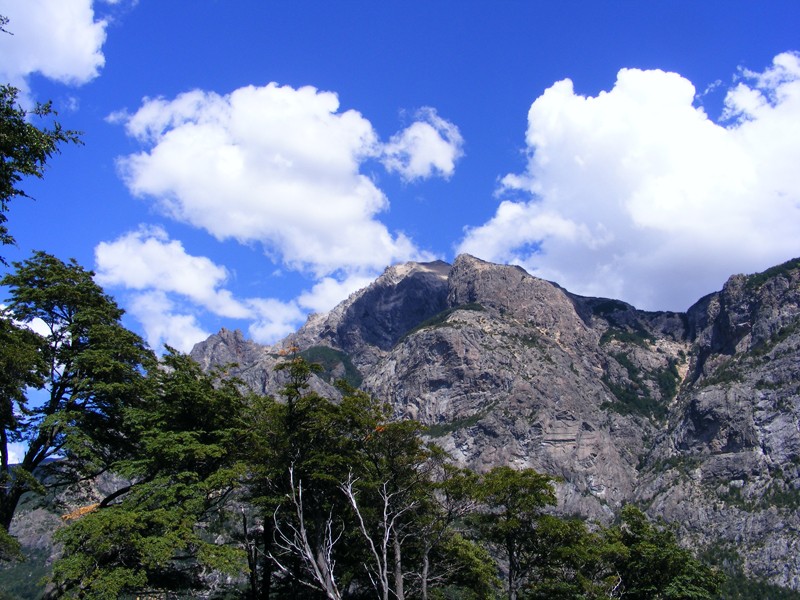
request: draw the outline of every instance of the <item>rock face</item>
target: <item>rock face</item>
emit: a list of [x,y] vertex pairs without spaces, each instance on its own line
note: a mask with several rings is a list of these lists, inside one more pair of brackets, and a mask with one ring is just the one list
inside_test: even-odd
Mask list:
[[800,259],[756,275],[732,277],[720,292],[705,297],[684,313],[644,312],[617,300],[578,297],[517,267],[494,265],[463,254],[451,266],[442,262],[395,266],[326,315],[314,315],[302,329],[274,347],[261,347],[225,329],[197,346],[191,354],[206,367],[236,362],[234,372],[258,393],[275,393],[281,383],[273,370],[282,349],[292,346],[326,361],[326,372],[314,385],[320,392],[336,395],[329,380],[345,375],[371,393],[392,403],[397,418],[412,417],[429,426],[429,434],[460,462],[481,471],[500,464],[531,467],[558,477],[559,510],[607,522],[625,502],[636,502],[652,514],[676,523],[686,541],[703,548],[738,552],[745,572],[800,590],[800,429]]
[[785,586],[800,589],[800,519],[796,510],[800,507],[800,293],[800,260],[795,260],[757,275],[731,277],[722,290],[701,300],[688,311],[687,320],[691,343],[689,369],[653,451],[645,458],[636,499],[650,504],[651,512],[681,523],[685,535],[699,543],[709,542],[713,536],[739,550],[747,570]]

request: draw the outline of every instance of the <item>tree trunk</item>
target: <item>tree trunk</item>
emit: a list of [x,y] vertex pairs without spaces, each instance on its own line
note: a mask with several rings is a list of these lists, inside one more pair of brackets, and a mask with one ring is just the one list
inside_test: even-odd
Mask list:
[[244,541],[246,553],[249,572],[249,590],[248,597],[252,600],[258,600],[258,566],[256,544],[256,540],[250,538],[247,522],[247,517],[244,508],[242,508],[242,522]]
[[[27,487],[25,483],[21,483],[19,479],[12,477],[10,470],[10,466],[7,465],[0,476],[0,482],[3,486],[0,490],[0,524],[8,531],[21,496],[27,491]],[[21,465],[17,467],[26,470],[30,475],[42,460],[35,461],[30,449],[26,453]],[[6,464],[8,459],[4,456]]]
[[9,486],[9,490],[0,492],[0,526],[4,527],[7,532],[9,529],[18,503],[25,490],[20,487],[17,483],[11,483],[10,478],[2,484]]
[[0,477],[5,477],[8,473],[8,440],[5,423],[3,423],[0,429],[0,443],[1,463],[0,468],[2,469],[2,473],[0,473]]
[[520,583],[520,576],[519,569],[509,564],[508,585],[508,596],[509,600],[517,600],[518,596],[518,590]]
[[395,595],[398,600],[404,600],[404,591],[400,541],[395,533],[392,538],[394,554],[394,568],[395,590]]
[[430,567],[429,555],[431,550],[430,545],[426,543],[423,553],[423,560],[421,574],[421,596],[422,600],[428,600],[428,579]]
[[271,516],[267,515],[264,519],[262,536],[264,551],[262,561],[261,584],[260,589],[259,600],[269,600],[271,592],[271,585],[273,577],[273,564],[270,555],[273,548],[273,520]]
[[509,561],[508,584],[508,600],[517,600],[518,591],[517,591],[519,576],[519,568],[515,545],[512,540],[507,540],[506,545]]
[[334,577],[330,567],[332,566],[327,561],[322,550],[318,549],[316,555],[317,566],[321,575],[322,580],[321,584],[327,597],[331,600],[341,600],[341,595],[335,583]]
[[[6,491],[6,487],[11,485],[11,479],[9,471],[8,462],[7,435],[4,424],[0,432],[0,450],[2,453],[2,466],[0,472],[0,524],[8,531],[10,524],[10,519],[7,514],[10,503],[8,496],[12,489]],[[13,509],[10,516],[13,517]]]

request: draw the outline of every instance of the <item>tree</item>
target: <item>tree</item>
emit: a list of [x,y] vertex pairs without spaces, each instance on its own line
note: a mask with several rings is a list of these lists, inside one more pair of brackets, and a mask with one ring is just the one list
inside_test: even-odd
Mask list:
[[38,387],[43,384],[45,373],[45,363],[43,356],[44,345],[41,337],[29,329],[17,325],[3,312],[0,316],[0,423],[2,427],[0,431],[0,478],[9,471],[9,455],[8,444],[20,441],[20,425],[26,411],[26,390],[30,387]]
[[[21,431],[20,422],[26,411],[26,388],[40,386],[43,381],[45,364],[40,353],[43,347],[41,338],[29,329],[18,326],[3,313],[0,317],[0,488],[4,493],[13,483],[9,452],[9,444],[21,441]],[[0,561],[21,558],[18,542],[8,535],[6,527],[0,527]]]
[[489,597],[498,583],[490,556],[481,554],[482,548],[462,535],[456,528],[457,524],[476,511],[477,505],[473,494],[480,478],[471,470],[457,467],[452,464],[450,455],[437,446],[430,446],[431,454],[427,492],[424,498],[424,506],[417,524],[418,553],[420,558],[419,584],[421,600],[428,600],[430,589],[446,587],[452,588],[464,585],[473,591],[475,598]]
[[335,422],[338,409],[334,404],[309,389],[309,378],[319,368],[293,352],[276,368],[285,374],[287,381],[281,391],[281,403],[270,397],[257,399],[251,417],[252,442],[251,446],[249,498],[259,512],[261,539],[249,539],[251,596],[267,599],[273,596],[276,584],[286,587],[290,597],[297,597],[314,589],[335,588],[329,571],[320,581],[318,573],[327,569],[321,562],[326,552],[327,520],[336,501],[336,462],[347,461],[347,452],[343,445],[345,440]]
[[[285,588],[291,597],[318,593],[334,599],[346,595],[344,590],[376,588],[381,597],[404,598],[404,584],[419,579],[408,574],[410,564],[421,563],[419,539],[432,521],[424,521],[423,514],[432,508],[430,474],[432,450],[421,439],[421,425],[412,421],[391,422],[388,406],[343,382],[337,383],[341,397],[335,402],[310,390],[310,377],[319,369],[296,353],[279,365],[287,380],[279,401],[263,398],[254,412],[254,430],[250,488],[254,505],[259,507],[262,527],[247,525],[249,531],[263,531],[261,542],[250,539],[251,588],[260,582],[260,595],[251,594],[265,599]],[[255,566],[257,554],[269,559]],[[404,549],[411,549],[411,556],[404,557]]]
[[[0,282],[9,289],[8,307],[1,323],[0,335],[11,344],[0,351],[0,360],[6,368],[0,381],[3,432],[0,441],[0,453],[3,457],[0,494],[0,525],[7,531],[22,493],[36,488],[35,471],[49,458],[58,456],[68,459],[59,463],[58,473],[62,478],[96,475],[108,469],[117,457],[126,452],[131,443],[121,427],[123,408],[137,405],[143,394],[145,375],[154,358],[140,337],[123,327],[120,321],[123,312],[92,279],[93,273],[82,268],[74,260],[66,263],[46,253],[37,252],[28,260],[14,264],[16,271],[5,276]],[[8,465],[8,444],[14,441],[26,442],[27,448],[19,465]],[[44,335],[35,334],[15,324],[36,324],[45,331]],[[25,390],[36,389],[35,401],[31,401]]]
[[477,489],[477,496],[484,506],[475,519],[479,535],[507,561],[507,595],[510,600],[516,600],[523,586],[530,576],[540,552],[540,531],[543,508],[557,504],[551,478],[530,469],[516,470],[506,466],[494,468],[484,475]]
[[[311,578],[307,580],[296,578],[310,587],[323,593],[330,600],[340,600],[342,596],[335,571],[336,561],[334,555],[335,548],[344,533],[343,529],[334,530],[334,510],[330,511],[322,524],[312,515],[312,521],[306,518],[306,502],[304,498],[302,480],[295,481],[294,468],[289,467],[289,487],[288,502],[294,513],[291,518],[278,520],[276,510],[274,548],[297,559]],[[296,577],[276,553],[270,553],[270,557],[283,572]],[[315,531],[309,531],[309,525],[314,526]]]
[[623,543],[627,552],[618,555],[616,567],[620,577],[619,597],[634,600],[710,600],[717,597],[724,579],[723,575],[695,558],[690,551],[678,545],[673,531],[663,524],[651,524],[642,512],[631,504],[621,510],[619,526],[610,528],[605,534],[606,538]]
[[447,533],[433,549],[431,556],[431,572],[436,574],[429,581],[428,597],[437,600],[497,600],[501,584],[494,559],[478,541],[469,539],[450,527]]
[[621,580],[615,571],[615,561],[618,557],[627,555],[625,548],[596,533],[590,533],[582,520],[573,518],[563,518],[552,515],[542,515],[537,523],[536,534],[530,555],[531,567],[520,595],[527,600],[559,600],[613,598]]
[[117,598],[122,594],[144,591],[186,591],[207,585],[204,575],[217,571],[238,574],[244,570],[244,551],[217,541],[218,536],[225,537],[223,524],[231,515],[229,504],[233,492],[240,486],[244,473],[241,459],[248,435],[243,418],[251,400],[239,391],[235,381],[222,379],[216,374],[206,374],[188,357],[170,349],[160,366],[151,372],[147,397],[138,405],[124,410],[124,428],[135,442],[129,456],[113,465],[113,470],[128,481],[55,536],[64,546],[64,556],[55,565],[53,579],[61,595],[90,599]]
[[[63,143],[80,143],[79,132],[66,130],[55,120],[51,125],[39,127],[30,122],[32,116],[40,120],[56,116],[51,103],[37,104],[32,111],[27,111],[18,104],[19,89],[9,85],[0,85],[0,244],[6,245],[16,243],[7,226],[7,213],[10,201],[17,197],[30,197],[20,186],[23,178],[31,176],[41,178],[47,162]],[[0,16],[0,31],[8,20]],[[6,264],[4,258],[0,255],[0,263]]]

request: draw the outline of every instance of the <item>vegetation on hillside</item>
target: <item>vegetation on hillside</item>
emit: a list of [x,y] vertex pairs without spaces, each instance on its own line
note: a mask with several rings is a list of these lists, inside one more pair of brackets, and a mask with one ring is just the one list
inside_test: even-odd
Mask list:
[[153,374],[153,385],[143,405],[127,412],[127,430],[139,441],[115,468],[131,481],[58,533],[65,554],[55,565],[53,580],[63,597],[104,598],[137,593],[213,593],[245,598],[501,598],[715,598],[723,577],[678,545],[669,527],[650,523],[638,509],[626,506],[616,526],[589,528],[584,521],[554,517],[548,509],[556,504],[552,478],[529,469],[517,470],[503,466],[480,475],[456,467],[439,447],[426,441],[417,421],[392,421],[385,405],[342,382],[343,400],[335,403],[309,390],[308,381],[317,368],[298,355],[289,355],[280,366],[289,376],[279,399],[245,396],[233,382],[202,373],[190,360],[173,352]]
[[[8,307],[0,322],[2,374],[2,508],[4,558],[13,559],[20,551],[7,529],[24,492],[42,492],[43,461],[56,456],[58,478],[49,477],[47,485],[60,485],[108,471],[118,475],[118,486],[97,502],[68,515],[55,538],[64,551],[51,572],[49,592],[52,596],[98,599],[154,594],[239,598],[425,598],[654,598],[714,598],[722,578],[678,545],[669,528],[649,523],[635,507],[625,508],[619,524],[604,529],[550,514],[556,500],[551,476],[501,466],[481,475],[457,467],[414,420],[391,420],[389,406],[340,380],[341,400],[335,402],[310,390],[309,378],[323,369],[292,350],[277,367],[287,375],[279,398],[252,396],[223,372],[205,373],[191,359],[171,349],[158,361],[139,338],[120,324],[122,312],[81,266],[38,252],[2,280],[9,290]],[[10,465],[8,444],[22,439],[29,445],[21,465]],[[30,389],[41,390],[35,404],[27,399]],[[36,334],[23,324],[41,322]]]
[[[672,530],[663,523],[651,523],[639,509],[628,505],[610,528],[555,516],[555,479],[532,470],[499,466],[481,475],[458,467],[415,420],[393,420],[386,404],[357,389],[361,374],[343,357],[319,349],[286,355],[280,366],[288,381],[277,398],[251,395],[222,371],[205,373],[188,357],[170,349],[160,361],[138,336],[121,325],[123,311],[93,280],[93,272],[38,251],[1,279],[9,294],[0,321],[0,562],[19,561],[23,553],[8,529],[23,497],[114,473],[117,486],[96,502],[64,515],[65,525],[55,535],[63,553],[49,572],[41,552],[31,560],[38,577],[48,572],[45,582],[49,597],[93,599],[134,598],[361,599],[423,600],[652,598],[701,600],[719,597],[723,576],[678,544]],[[0,85],[0,245],[15,242],[5,223],[9,201],[26,194],[19,185],[26,176],[41,177],[47,161],[62,143],[76,143],[79,136],[56,123],[38,129],[30,120],[54,115],[49,103],[28,112],[18,106],[16,88]],[[346,377],[337,383],[343,397],[335,402],[310,391],[309,377],[327,368],[329,377],[340,360]],[[0,598],[44,593],[34,582],[16,581],[0,590]],[[444,326],[453,310],[483,310],[480,305],[464,305],[437,315],[419,328]],[[12,464],[10,446],[22,441],[27,449],[19,464]],[[665,396],[674,392],[672,379],[659,380]],[[621,328],[607,341],[628,339]]]
[[[292,350],[277,367],[287,375],[279,398],[252,396],[222,372],[205,373],[188,357],[171,350],[158,362],[141,340],[119,323],[122,312],[79,265],[38,252],[2,280],[11,294],[1,324],[3,364],[2,507],[4,558],[13,558],[19,549],[6,532],[23,492],[43,491],[39,478],[45,458],[58,456],[58,485],[110,470],[121,478],[117,487],[98,502],[70,514],[55,537],[64,550],[50,577],[51,596],[93,599],[159,594],[254,598],[484,598],[654,598],[714,598],[722,578],[679,546],[668,528],[650,523],[632,506],[623,511],[620,523],[610,528],[589,527],[583,521],[557,518],[548,510],[555,505],[554,479],[534,471],[497,467],[481,475],[456,467],[442,449],[427,440],[418,421],[392,419],[388,406],[341,380],[342,399],[336,402],[310,391],[309,378],[323,369]],[[20,465],[9,465],[8,443],[24,439],[29,447]],[[32,405],[26,395],[31,388],[43,390],[45,399]],[[44,336],[21,325],[35,320],[44,323]]]

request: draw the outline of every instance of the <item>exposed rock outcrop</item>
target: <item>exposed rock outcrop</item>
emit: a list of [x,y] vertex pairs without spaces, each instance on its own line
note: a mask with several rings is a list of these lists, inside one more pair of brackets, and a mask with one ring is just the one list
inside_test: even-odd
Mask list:
[[621,301],[576,296],[517,267],[491,264],[463,254],[451,266],[441,262],[395,266],[326,315],[314,315],[303,328],[273,348],[261,348],[226,330],[197,346],[192,355],[206,367],[237,361],[236,373],[258,392],[274,392],[280,383],[273,372],[279,349],[294,345],[304,352],[324,352],[330,363],[318,384],[322,390],[332,377],[350,373],[367,391],[392,403],[397,417],[412,417],[429,426],[428,432],[460,462],[481,471],[499,464],[530,466],[559,478],[560,510],[607,522],[624,502],[637,502],[652,514],[676,523],[684,539],[696,545],[738,552],[746,571],[784,586],[800,589],[800,428],[800,259],[756,275],[731,277],[722,290],[700,300],[685,313],[640,311]]

